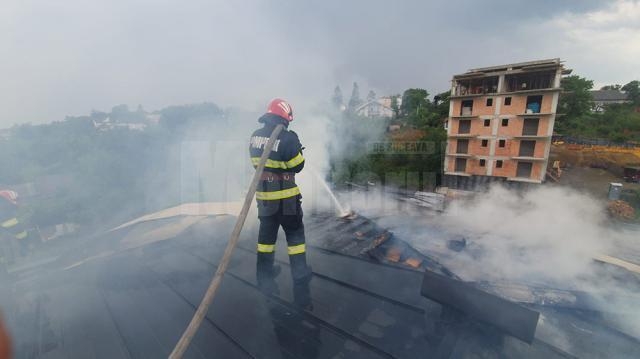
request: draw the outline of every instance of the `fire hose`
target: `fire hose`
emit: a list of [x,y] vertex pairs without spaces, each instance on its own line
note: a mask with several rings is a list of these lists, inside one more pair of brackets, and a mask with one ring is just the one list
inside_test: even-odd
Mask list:
[[276,140],[283,129],[285,125],[279,124],[275,128],[266,144],[252,180],[242,208],[229,239],[222,258],[206,292],[202,300],[190,322],[180,339],[169,356],[170,359],[176,359],[181,358],[187,349],[205,317],[218,289],[229,264],[231,256],[236,246],[250,207],[267,160],[270,154]]

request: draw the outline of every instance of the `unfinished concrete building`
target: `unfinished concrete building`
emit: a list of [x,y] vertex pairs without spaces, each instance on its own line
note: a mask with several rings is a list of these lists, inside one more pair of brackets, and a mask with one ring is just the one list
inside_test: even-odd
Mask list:
[[448,139],[444,164],[445,179],[444,184],[451,187],[466,188],[497,181],[541,183],[545,178],[559,95],[561,76],[571,72],[563,66],[559,58],[542,60],[473,69],[453,77],[449,115],[447,122]]

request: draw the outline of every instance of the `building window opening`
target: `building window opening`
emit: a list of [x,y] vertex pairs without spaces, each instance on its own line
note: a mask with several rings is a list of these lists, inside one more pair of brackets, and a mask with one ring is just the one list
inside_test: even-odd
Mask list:
[[499,141],[499,147],[504,148],[506,145],[506,140],[502,139],[500,140]]
[[503,161],[501,160],[497,160],[496,163],[496,168],[502,168],[503,166]]
[[520,157],[534,157],[536,142],[537,141],[520,141],[520,145],[519,154]]
[[456,153],[459,154],[466,154],[468,153],[468,149],[469,141],[468,139],[460,139],[462,140],[458,140],[456,144]]
[[469,120],[460,120],[459,123],[458,133],[461,134],[469,134],[471,131],[471,121]]
[[507,75],[505,78],[507,92],[544,89],[553,87],[553,81],[555,77],[555,71],[544,71],[522,74]]
[[538,132],[539,124],[539,119],[537,118],[525,118],[523,124],[523,130],[522,135],[527,136],[537,136]]
[[532,163],[530,162],[518,162],[516,172],[516,177],[526,178],[530,178],[531,177],[532,167]]
[[460,115],[463,116],[471,116],[472,114],[473,104],[473,100],[465,100],[463,101],[462,102],[461,111]]
[[509,119],[507,118],[503,118],[502,121],[502,126],[504,127],[508,126],[509,122]]
[[525,113],[540,113],[540,112],[542,101],[543,96],[539,95],[535,95],[537,96],[527,96],[526,110]]
[[472,95],[483,94],[498,93],[498,76],[493,76],[485,78],[480,79],[462,80],[457,80],[455,87],[455,95],[459,96]]
[[489,127],[490,125],[490,121],[491,123],[490,119],[485,119],[484,121],[484,125],[485,127]]
[[483,139],[481,142],[481,147],[488,147],[488,141],[487,139]]
[[493,105],[493,100],[492,98],[488,98],[487,100],[486,98],[486,106],[490,107],[491,106]]
[[511,99],[513,98],[509,97],[506,97],[504,102],[505,106],[510,106],[511,104]]

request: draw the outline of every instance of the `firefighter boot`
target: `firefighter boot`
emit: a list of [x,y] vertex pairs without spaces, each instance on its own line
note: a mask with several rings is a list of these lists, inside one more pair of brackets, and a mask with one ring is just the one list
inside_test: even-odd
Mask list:
[[294,304],[300,308],[304,310],[313,311],[313,305],[311,299],[310,289],[309,285],[309,281],[305,281],[303,282],[294,282],[293,288],[293,292]]
[[301,253],[295,254],[289,256],[292,277],[295,283],[307,283],[311,280],[312,276],[312,272],[311,267],[307,265],[305,253]]
[[275,279],[279,274],[282,268],[278,265],[274,265],[274,253],[258,253],[257,255],[256,276],[259,289],[265,294],[278,294],[279,290],[275,281]]

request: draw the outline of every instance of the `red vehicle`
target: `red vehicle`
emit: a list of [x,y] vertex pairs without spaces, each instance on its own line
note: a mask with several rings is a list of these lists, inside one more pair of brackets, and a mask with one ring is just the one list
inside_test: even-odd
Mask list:
[[640,166],[629,166],[624,168],[624,177],[625,181],[639,183],[640,181]]

